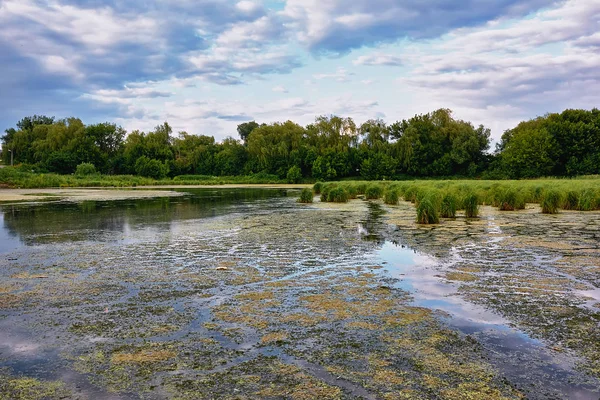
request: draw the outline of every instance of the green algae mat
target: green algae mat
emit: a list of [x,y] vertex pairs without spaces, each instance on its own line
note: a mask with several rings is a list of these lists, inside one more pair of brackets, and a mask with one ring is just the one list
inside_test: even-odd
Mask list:
[[295,203],[299,191],[290,189],[181,189],[183,196],[163,198],[0,205],[0,399],[555,399],[599,399],[600,390],[600,212],[565,211],[555,215],[542,215],[534,204],[514,213],[482,207],[479,218],[443,219],[439,225],[422,226],[415,223],[416,211],[410,202],[388,207],[379,201],[354,200],[344,204],[315,203],[307,205]]

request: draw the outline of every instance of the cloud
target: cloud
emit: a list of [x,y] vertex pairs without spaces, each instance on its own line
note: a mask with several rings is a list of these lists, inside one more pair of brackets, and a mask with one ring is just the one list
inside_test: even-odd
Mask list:
[[463,27],[476,26],[501,17],[520,15],[521,16],[545,6],[553,5],[553,0],[495,0],[485,1],[471,0],[460,2],[452,0],[408,0],[400,2],[391,0],[355,0],[351,2],[340,0],[288,0],[282,13],[289,21],[289,25],[296,31],[298,40],[309,48],[312,52],[340,54],[358,48],[384,42],[394,42],[403,38],[413,38],[417,39],[437,37],[457,28]]
[[272,90],[273,92],[282,93],[288,93],[289,91],[284,86],[280,85],[273,87]]
[[402,65],[401,58],[390,54],[376,53],[372,53],[374,54],[364,55],[359,57],[355,60],[353,62],[354,65],[379,66],[398,66]]
[[354,73],[350,72],[343,67],[339,67],[336,72],[327,74],[325,73],[317,74],[313,75],[313,78],[319,80],[334,80],[338,82],[350,82],[350,77],[354,75]]

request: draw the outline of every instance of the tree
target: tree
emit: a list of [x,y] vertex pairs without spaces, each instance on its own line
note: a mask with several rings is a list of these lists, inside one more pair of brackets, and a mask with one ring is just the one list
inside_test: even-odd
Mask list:
[[248,137],[255,129],[259,127],[259,124],[254,121],[250,121],[250,122],[243,123],[238,125],[237,127],[237,131],[240,137],[244,143],[245,144],[247,143]]

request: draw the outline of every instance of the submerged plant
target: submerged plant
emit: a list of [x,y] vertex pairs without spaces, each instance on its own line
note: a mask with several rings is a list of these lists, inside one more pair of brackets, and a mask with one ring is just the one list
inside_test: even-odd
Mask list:
[[459,202],[457,197],[455,194],[447,192],[442,198],[441,202],[440,211],[441,217],[446,218],[455,218]]
[[422,224],[435,224],[439,223],[439,207],[438,202],[434,195],[428,192],[419,202],[417,209],[417,223]]
[[301,192],[298,201],[300,203],[313,203],[313,191],[309,188],[304,188]]
[[541,201],[542,213],[547,214],[554,214],[558,213],[558,210],[561,203],[561,195],[559,191],[551,189],[545,192]]
[[466,218],[474,218],[478,217],[479,211],[479,201],[478,196],[474,192],[470,192],[465,195],[463,199],[463,207],[465,211]]

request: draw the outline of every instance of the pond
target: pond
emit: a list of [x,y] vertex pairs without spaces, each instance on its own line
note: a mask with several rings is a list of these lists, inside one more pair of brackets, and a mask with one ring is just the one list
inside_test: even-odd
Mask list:
[[181,196],[110,201],[52,202],[0,205],[0,398],[151,399],[279,398],[302,399],[409,399],[600,398],[600,213],[565,212],[551,216],[540,215],[533,205],[520,212],[500,212],[484,206],[480,219],[455,218],[434,226],[417,226],[413,204],[386,206],[378,201],[353,200],[345,204],[319,203],[304,205],[296,203],[297,189],[180,189]]

